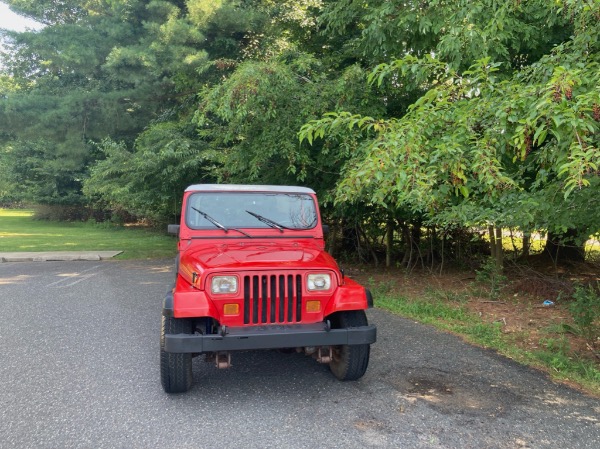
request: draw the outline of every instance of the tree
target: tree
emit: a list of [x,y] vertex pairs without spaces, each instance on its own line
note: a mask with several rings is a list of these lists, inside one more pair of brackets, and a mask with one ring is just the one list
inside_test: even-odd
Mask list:
[[[209,95],[212,89],[217,90],[238,68],[242,61],[264,57],[262,50],[269,51],[262,40],[254,37],[272,25],[268,14],[276,5],[279,11],[283,7],[272,2],[209,2],[200,0],[187,2],[185,10],[181,9],[177,16],[180,23],[188,24],[189,28],[201,33],[204,38],[196,43],[196,54],[203,55],[198,65],[189,70],[179,67],[175,79],[178,83],[176,91],[183,91],[178,103],[148,124],[147,129],[137,135],[134,143],[106,140],[101,146],[105,159],[95,164],[85,185],[86,194],[114,208],[123,208],[138,214],[155,219],[163,219],[177,209],[182,190],[186,185],[202,181],[214,181],[220,174],[232,169],[231,161],[224,163],[224,152],[220,145],[224,138],[221,134],[222,128],[220,123],[213,126],[201,125],[197,134],[198,119],[194,113],[198,109],[197,92],[203,97]],[[173,42],[167,40],[162,51],[166,54],[173,52]],[[269,34],[266,40],[274,40],[274,36]],[[181,40],[186,33],[178,35]],[[158,67],[170,65],[162,63]],[[130,52],[137,54],[137,49]]]
[[[350,0],[186,0],[45,1],[11,0],[11,7],[48,25],[38,33],[5,33],[9,46],[3,57],[0,106],[0,171],[7,176],[0,186],[3,196],[17,199],[30,198],[55,204],[91,201],[107,209],[124,210],[160,222],[176,212],[182,187],[195,182],[304,183],[317,189],[335,234],[351,239],[363,258],[380,259],[379,248],[387,247],[387,263],[393,263],[394,241],[403,240],[406,251],[403,262],[412,267],[414,255],[440,259],[450,249],[461,247],[454,241],[439,249],[423,248],[424,238],[443,244],[467,225],[496,229],[511,226],[526,232],[543,231],[552,238],[563,234],[572,246],[599,229],[597,214],[583,210],[597,198],[598,144],[598,5],[581,0],[496,2],[492,0],[375,1],[367,3]],[[562,247],[553,257],[569,254]]]
[[[538,60],[532,60],[541,47],[536,43],[531,52],[514,64],[508,50],[500,52],[508,62],[494,62],[486,52],[465,71],[463,57],[457,59],[457,52],[479,48],[462,43],[456,47],[447,45],[465,32],[448,28],[449,37],[442,33],[432,56],[422,51],[420,56],[406,55],[392,62],[379,65],[371,72],[370,83],[382,86],[387,79],[397,89],[421,89],[424,94],[400,117],[376,119],[346,112],[331,114],[305,125],[300,133],[301,141],[351,128],[375,134],[372,138],[366,137],[363,151],[357,153],[345,171],[337,189],[337,202],[365,201],[387,207],[391,205],[424,214],[430,223],[446,226],[456,223],[466,226],[478,225],[517,226],[524,230],[541,229],[567,234],[573,219],[557,216],[555,211],[569,204],[582,219],[578,224],[587,236],[600,230],[597,214],[586,213],[588,205],[581,200],[590,196],[576,194],[582,189],[596,189],[600,155],[598,148],[599,107],[599,5],[573,0],[549,6],[536,2],[526,2],[538,12],[532,16],[546,18],[538,27],[538,33],[566,21],[572,22],[573,35]],[[507,35],[514,36],[524,7],[520,1],[505,9],[500,23],[498,13],[492,14],[490,1],[470,2],[479,19],[473,26],[489,33],[496,29],[514,30]],[[457,9],[444,16],[455,19],[465,12],[461,1]]]
[[[296,134],[302,123],[332,108],[355,107],[365,111],[381,111],[380,101],[364,88],[365,72],[355,64],[332,72],[331,66],[322,63],[315,55],[298,49],[318,48],[323,38],[314,33],[318,1],[281,1],[221,2],[215,5],[204,2],[189,2],[186,19],[196,24],[205,37],[201,47],[208,57],[190,79],[190,87],[198,85],[198,104],[191,100],[151,123],[132,145],[110,143],[103,149],[106,159],[94,167],[85,188],[86,193],[101,198],[111,205],[130,208],[137,196],[137,213],[142,212],[138,205],[146,204],[143,214],[165,210],[147,199],[143,179],[159,191],[172,183],[150,182],[149,177],[162,178],[161,173],[167,170],[183,183],[203,179],[245,183],[307,183],[323,193],[333,190],[341,162],[348,158],[348,150],[342,147],[298,145]],[[190,129],[199,131],[195,140],[190,133],[184,137],[150,140],[147,136],[167,136],[165,130]],[[177,148],[181,142],[185,148],[185,159],[169,158],[160,147]],[[122,158],[126,158],[130,177],[124,173]]]
[[[188,98],[195,96],[194,73],[205,61],[206,54],[198,45],[205,37],[186,19],[181,18],[181,2],[157,1],[72,2],[54,1],[34,2],[19,0],[10,3],[17,10],[48,25],[38,32],[6,33],[8,50],[2,54],[2,71],[16,87],[5,92],[0,103],[0,131],[4,148],[18,154],[15,159],[37,159],[49,185],[25,184],[21,197],[44,203],[82,202],[81,186],[89,165],[104,155],[95,144],[108,137],[131,145],[150,122],[169,113]],[[18,164],[12,167],[20,177],[32,180],[34,176],[31,166]],[[69,189],[55,196],[51,186],[58,183],[68,184]]]

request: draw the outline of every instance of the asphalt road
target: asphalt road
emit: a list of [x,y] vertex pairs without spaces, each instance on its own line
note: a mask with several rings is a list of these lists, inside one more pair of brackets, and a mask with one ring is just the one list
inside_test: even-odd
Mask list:
[[1,263],[0,272],[0,448],[462,448],[600,448],[600,401],[549,381],[543,374],[519,365],[492,352],[467,345],[454,337],[376,309],[369,312],[370,321],[378,325],[378,342],[373,346],[370,366],[363,380],[341,384],[326,369],[304,355],[271,351],[234,354],[232,369],[218,370],[197,357],[194,363],[195,388],[183,395],[167,396],[160,387],[158,353],[160,308],[163,295],[172,276],[170,262],[86,262]]

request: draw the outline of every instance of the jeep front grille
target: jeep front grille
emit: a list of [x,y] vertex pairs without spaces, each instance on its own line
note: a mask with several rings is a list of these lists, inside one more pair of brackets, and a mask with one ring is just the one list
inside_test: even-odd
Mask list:
[[244,324],[285,323],[300,322],[302,317],[302,276],[298,274],[258,274],[244,276],[243,284],[244,300]]

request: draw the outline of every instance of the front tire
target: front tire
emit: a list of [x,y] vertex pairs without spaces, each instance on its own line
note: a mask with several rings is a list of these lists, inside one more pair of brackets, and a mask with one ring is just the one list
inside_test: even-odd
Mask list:
[[193,334],[193,322],[189,319],[182,319],[162,316],[161,325],[160,348],[160,361],[161,381],[164,391],[168,393],[180,393],[188,391],[192,385],[192,354],[188,353],[172,353],[164,351],[165,334]]
[[[364,344],[362,345],[342,345],[333,347],[332,355],[332,359],[329,365],[331,371],[336,378],[342,381],[351,381],[360,379],[364,374],[368,366],[370,353],[370,344]],[[332,328],[337,329],[342,329],[369,325],[364,311],[360,310],[358,311],[352,311],[340,312],[331,317]]]

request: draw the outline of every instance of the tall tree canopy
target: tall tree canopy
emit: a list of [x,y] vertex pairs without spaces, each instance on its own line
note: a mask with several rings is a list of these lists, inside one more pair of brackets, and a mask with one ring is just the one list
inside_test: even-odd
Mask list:
[[[407,8],[415,14],[397,19],[419,25],[404,33],[408,27],[391,28],[379,21],[383,13],[390,14],[391,2],[385,2],[376,8],[350,14],[352,2],[342,11],[342,2],[335,3],[327,14],[332,29],[341,31],[349,24],[363,21],[363,32],[357,39],[365,51],[373,50],[374,39],[385,53],[392,52],[389,42],[405,44],[401,58],[375,66],[368,81],[384,90],[420,91],[422,95],[400,116],[374,118],[349,112],[334,113],[305,125],[300,134],[302,140],[344,131],[349,139],[355,139],[355,129],[363,133],[362,145],[338,182],[337,197],[339,202],[364,201],[387,207],[406,208],[424,215],[430,222],[445,226],[453,224],[511,226],[527,231],[540,229],[563,234],[576,229],[581,241],[600,229],[599,199],[600,53],[600,2],[564,1],[551,6],[544,2],[481,2],[427,2],[435,13],[406,2],[395,11]],[[431,47],[411,48],[420,33]]]
[[508,226],[584,238],[600,229],[598,165],[600,3],[587,0],[532,1],[460,0],[376,0],[369,2],[353,0],[88,0],[8,0],[12,9],[47,25],[42,31],[21,33],[1,32],[7,48],[1,55],[0,106],[0,196],[49,203],[86,203],[160,220],[176,214],[181,189],[191,182],[304,183],[315,187],[327,203],[327,212],[342,222],[371,223],[374,236],[401,223],[414,223],[413,234],[418,235],[422,221],[443,228],[477,225]]
[[0,132],[2,137],[4,158],[13,161],[12,181],[28,193],[30,199],[43,202],[71,202],[81,197],[81,184],[86,175],[88,166],[101,156],[97,143],[108,137],[131,144],[150,123],[181,103],[183,97],[195,94],[195,70],[206,61],[206,52],[198,47],[205,37],[198,29],[180,16],[180,10],[174,2],[160,1],[62,2],[50,1],[22,1],[8,2],[18,11],[48,25],[42,31],[19,33],[3,32],[8,49],[2,54],[3,77],[11,82],[2,85],[0,108]]

